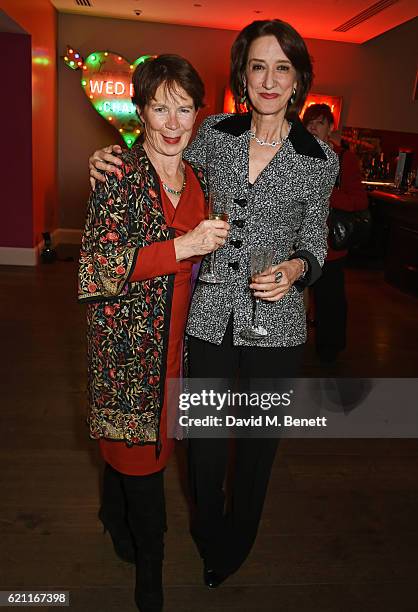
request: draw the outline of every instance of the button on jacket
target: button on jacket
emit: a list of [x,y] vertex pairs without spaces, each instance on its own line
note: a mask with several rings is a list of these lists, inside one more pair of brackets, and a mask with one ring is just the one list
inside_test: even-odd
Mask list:
[[[192,144],[185,152],[185,158],[203,166],[206,170],[210,190],[214,192],[216,198],[228,198],[230,231],[226,244],[216,251],[216,271],[226,279],[226,283],[213,285],[198,281],[192,298],[187,329],[188,334],[216,344],[221,344],[231,313],[233,317],[233,336],[235,345],[280,347],[297,345],[306,341],[306,322],[302,290],[319,278],[327,249],[327,228],[328,202],[338,171],[338,158],[332,150],[309,133],[298,119],[293,120],[287,140],[251,186],[248,178],[251,114],[211,116],[204,120]],[[308,263],[308,270],[303,280],[296,282],[285,296],[277,302],[259,302],[259,321],[269,332],[265,338],[255,341],[244,340],[239,336],[242,330],[251,325],[254,302],[249,286],[251,248],[266,246],[274,248],[274,265],[295,257],[303,257]],[[202,262],[202,272],[207,271],[209,264],[209,256]]]

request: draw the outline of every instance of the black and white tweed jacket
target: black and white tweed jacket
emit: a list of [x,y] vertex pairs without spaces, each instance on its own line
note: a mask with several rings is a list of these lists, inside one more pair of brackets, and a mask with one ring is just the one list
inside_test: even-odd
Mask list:
[[[251,114],[211,116],[204,120],[194,140],[185,153],[185,158],[203,166],[207,172],[209,188],[219,195],[233,198],[230,214],[231,230],[226,245],[217,251],[217,270],[229,280],[224,284],[212,285],[198,282],[192,299],[187,327],[187,334],[217,344],[221,344],[229,319],[233,316],[234,344],[276,347],[298,345],[306,341],[306,324],[302,289],[316,281],[320,275],[327,248],[327,228],[328,202],[338,171],[338,158],[330,148],[310,134],[298,119],[293,120],[289,135],[279,151],[258,177],[253,186],[249,186],[248,175]],[[268,336],[255,342],[242,340],[239,332],[252,323],[253,300],[249,288],[249,256],[252,246],[272,245],[275,250],[274,264],[295,257],[303,257],[308,261],[309,269],[303,281],[296,283],[282,299],[276,302],[261,302],[259,309],[260,322],[268,331]],[[208,260],[207,256],[202,264],[202,271],[207,270]]]

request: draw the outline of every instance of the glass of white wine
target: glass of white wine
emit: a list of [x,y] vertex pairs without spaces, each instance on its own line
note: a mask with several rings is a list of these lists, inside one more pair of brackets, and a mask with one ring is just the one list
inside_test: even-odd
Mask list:
[[[229,216],[229,199],[225,196],[220,196],[210,193],[208,199],[208,220],[220,220],[228,222]],[[212,251],[209,260],[209,269],[207,272],[200,274],[199,279],[204,282],[214,284],[220,284],[227,281],[216,271],[216,251]]]
[[[251,249],[250,256],[250,271],[251,279],[257,274],[267,271],[272,265],[275,250],[270,247],[256,247]],[[255,298],[255,303],[253,311],[253,316],[251,326],[242,330],[240,334],[241,337],[246,340],[257,340],[268,336],[268,332],[264,327],[259,324],[259,310],[260,298]]]

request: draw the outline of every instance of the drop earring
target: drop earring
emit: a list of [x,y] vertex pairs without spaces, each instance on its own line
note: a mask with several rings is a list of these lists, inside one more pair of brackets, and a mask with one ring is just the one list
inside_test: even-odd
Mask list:
[[246,104],[247,99],[246,84],[246,80],[244,77],[243,81],[242,92],[240,100],[240,104],[244,105],[245,104]]
[[292,93],[291,98],[290,96],[289,102],[290,104],[294,104],[296,96],[296,87],[294,87]]

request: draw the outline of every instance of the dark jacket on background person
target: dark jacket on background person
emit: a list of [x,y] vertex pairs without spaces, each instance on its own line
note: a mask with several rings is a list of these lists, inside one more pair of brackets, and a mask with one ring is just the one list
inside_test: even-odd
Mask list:
[[[359,160],[355,154],[334,143],[333,147],[340,160],[340,169],[336,187],[332,191],[330,199],[330,208],[333,208],[352,212],[368,208],[368,198],[364,187],[361,181],[361,173]],[[332,261],[347,256],[348,250],[342,250],[336,251],[328,244],[328,252],[326,261]]]

